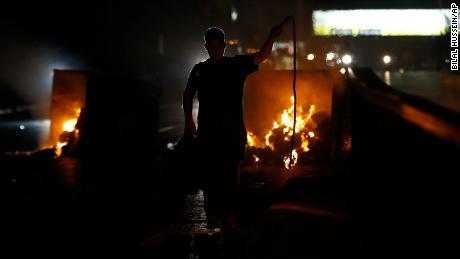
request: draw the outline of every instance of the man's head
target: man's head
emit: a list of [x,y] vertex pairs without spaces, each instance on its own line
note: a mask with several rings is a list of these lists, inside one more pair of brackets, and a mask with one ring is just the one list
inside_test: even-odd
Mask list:
[[223,57],[226,45],[225,36],[225,35],[222,29],[215,27],[210,27],[206,32],[204,37],[205,39],[205,47],[211,59],[216,60],[218,60]]

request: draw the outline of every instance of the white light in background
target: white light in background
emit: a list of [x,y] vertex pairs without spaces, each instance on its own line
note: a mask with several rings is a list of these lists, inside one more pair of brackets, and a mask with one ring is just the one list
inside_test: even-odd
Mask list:
[[345,74],[346,71],[345,68],[341,68],[340,71],[340,73]]
[[391,85],[391,76],[389,71],[388,70],[384,72],[384,80],[387,85]]
[[330,61],[334,59],[335,55],[333,52],[329,52],[328,54],[327,52],[326,59],[328,61]]
[[[294,53],[293,52],[293,41],[277,41],[273,44],[272,51],[282,50],[287,49],[290,54]],[[301,46],[297,46],[298,48]]]
[[232,6],[231,11],[231,18],[232,22],[233,22],[237,21],[238,17],[238,13],[235,7]]
[[192,64],[193,62],[193,64],[197,64],[201,62],[204,62],[207,58],[207,56],[203,53],[200,53],[194,57],[193,58]]
[[59,56],[60,61],[56,61],[50,60],[46,67],[45,67],[48,74],[44,79],[44,83],[49,87],[50,91],[51,91],[53,79],[54,77],[54,70],[83,70],[87,67],[86,66],[78,60],[70,57],[67,57],[64,61],[65,57],[60,58]]
[[307,55],[307,59],[310,61],[314,60],[315,56],[315,55],[311,53]]
[[23,130],[25,129],[25,126],[21,124],[19,127],[22,131]]
[[347,65],[351,64],[352,63],[352,59],[351,55],[347,54],[342,57],[342,62]]
[[384,60],[382,61],[386,64],[389,64],[391,61],[391,57],[389,55],[385,55],[382,60]]
[[67,64],[63,62],[57,62],[53,63],[50,63],[48,66],[48,68],[50,71],[51,76],[54,76],[54,70],[68,70],[75,69],[75,67],[69,64]]

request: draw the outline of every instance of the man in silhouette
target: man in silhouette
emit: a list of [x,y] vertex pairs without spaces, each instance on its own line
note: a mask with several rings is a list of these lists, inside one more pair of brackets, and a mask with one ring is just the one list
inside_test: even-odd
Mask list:
[[[198,158],[203,179],[203,191],[207,224],[208,228],[219,227],[220,223],[226,228],[232,228],[237,227],[235,217],[240,164],[245,150],[247,133],[244,125],[242,103],[244,82],[247,76],[258,69],[258,65],[269,57],[274,41],[280,36],[282,29],[282,23],[272,28],[268,37],[261,49],[256,53],[249,55],[239,55],[232,57],[223,56],[226,45],[225,34],[221,29],[214,27],[208,29],[204,35],[205,47],[209,55],[208,59],[195,65],[190,73],[186,87],[183,94],[183,106],[185,117],[184,139],[190,141],[196,137],[198,145]],[[192,103],[196,92],[198,92],[199,109],[198,116],[198,129],[197,131],[192,115]]]

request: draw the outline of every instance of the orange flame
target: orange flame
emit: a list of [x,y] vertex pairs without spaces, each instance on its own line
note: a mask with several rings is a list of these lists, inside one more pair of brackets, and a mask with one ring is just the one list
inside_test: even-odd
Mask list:
[[[62,128],[64,133],[65,132],[75,132],[78,136],[78,129],[76,129],[76,125],[78,121],[78,117],[79,117],[81,112],[81,108],[79,108],[75,110],[75,118],[72,118],[64,122]],[[62,142],[58,141],[55,147],[56,147],[56,155],[59,156],[62,154],[62,148],[68,144],[67,142]]]
[[76,122],[77,124],[77,119],[75,118],[73,119],[67,120],[63,125],[63,130],[67,132],[71,132],[75,130]]
[[265,135],[265,142],[266,146],[270,148],[272,150],[274,150],[274,146],[271,142],[270,144],[270,137],[271,137],[273,133],[274,132],[270,131]]
[[256,144],[256,139],[255,135],[251,132],[248,132],[247,135],[247,144],[250,146],[255,146]]
[[[308,138],[315,138],[315,133],[311,129],[312,127],[308,128],[312,116],[315,110],[315,106],[311,104],[307,114],[300,105],[296,109],[296,125],[294,130],[293,128],[294,120],[294,98],[292,95],[290,99],[291,105],[288,109],[284,109],[278,120],[273,122],[273,128],[264,135],[265,142],[262,143],[258,141],[256,137],[252,132],[248,132],[247,136],[248,140],[248,146],[252,147],[263,148],[268,147],[273,151],[275,150],[274,141],[272,138],[275,129],[282,129],[284,136],[284,141],[291,141],[295,129],[295,134],[301,133],[300,138],[301,141],[300,146],[300,152],[309,152],[309,142]],[[292,166],[297,163],[298,154],[295,149],[293,152],[293,161]],[[290,153],[284,158],[285,166],[287,161],[290,161]],[[289,166],[289,162],[288,162],[287,166]]]
[[[298,154],[296,150],[294,149],[292,152],[292,163],[291,167],[294,167],[296,165],[298,158]],[[287,154],[283,159],[285,166],[286,169],[289,169],[289,166],[291,162],[291,154]]]

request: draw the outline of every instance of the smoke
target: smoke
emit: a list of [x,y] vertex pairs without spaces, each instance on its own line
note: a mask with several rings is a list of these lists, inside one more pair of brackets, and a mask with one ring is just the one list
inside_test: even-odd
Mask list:
[[[49,117],[50,100],[52,88],[53,69],[60,69],[85,70],[87,68],[83,61],[69,51],[61,47],[43,43],[31,42],[11,42],[8,46],[1,48],[0,53],[2,57],[0,73],[0,89],[7,92],[11,92],[18,97],[17,103],[9,103],[9,105],[27,105],[33,107],[32,114],[34,118],[45,118]],[[7,102],[0,97],[0,102]]]

